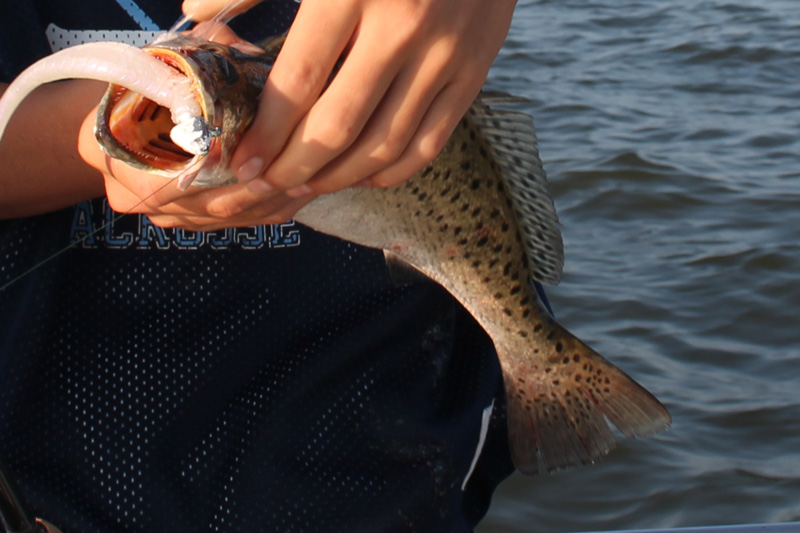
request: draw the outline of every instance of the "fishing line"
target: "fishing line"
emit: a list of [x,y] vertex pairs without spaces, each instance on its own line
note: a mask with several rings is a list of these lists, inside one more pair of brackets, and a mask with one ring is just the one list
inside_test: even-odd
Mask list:
[[63,248],[57,251],[42,261],[36,264],[10,280],[0,287],[0,294],[10,286],[59,256],[101,232],[118,221],[123,217],[132,214],[135,209],[143,204],[173,182],[169,179],[165,184],[155,190],[147,196],[143,198],[124,213],[118,213],[95,230],[72,242]]

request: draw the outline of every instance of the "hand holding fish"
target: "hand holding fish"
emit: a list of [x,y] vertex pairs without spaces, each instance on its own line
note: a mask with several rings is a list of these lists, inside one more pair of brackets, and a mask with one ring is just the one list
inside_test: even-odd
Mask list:
[[[359,183],[381,187],[395,186],[414,174],[437,155],[479,91],[508,31],[516,0],[442,0],[379,2],[364,0],[304,0],[265,86],[256,119],[234,155],[231,166],[241,182],[250,182],[249,189],[259,196],[269,196],[279,189],[294,197],[333,192]],[[196,20],[208,20],[224,9],[230,9],[229,0],[184,0],[183,11]],[[257,0],[244,0],[227,13],[242,11],[256,4]],[[342,54],[346,55],[334,79],[326,86]]]
[[[266,197],[256,195],[244,185],[231,185],[224,187],[207,188],[193,187],[186,191],[178,189],[163,177],[135,167],[104,152],[97,143],[95,131],[97,112],[96,107],[86,118],[81,128],[78,143],[79,152],[84,161],[103,174],[105,181],[105,190],[110,206],[118,212],[146,214],[153,223],[162,227],[178,227],[198,231],[210,231],[230,227],[240,227],[284,222],[313,199],[313,195],[303,198],[292,198],[279,191]],[[216,24],[211,29],[208,24],[202,31],[210,40],[236,48],[246,53],[261,52],[258,48],[242,40],[224,24]]]

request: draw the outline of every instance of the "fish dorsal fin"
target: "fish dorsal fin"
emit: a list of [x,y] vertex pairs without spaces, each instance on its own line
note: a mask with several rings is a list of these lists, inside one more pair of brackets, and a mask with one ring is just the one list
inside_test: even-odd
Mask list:
[[494,93],[483,93],[469,111],[469,115],[484,136],[500,169],[523,235],[524,247],[533,279],[547,283],[558,284],[563,266],[563,245],[557,213],[549,191],[545,172],[539,156],[537,139],[532,117],[524,113],[501,109],[494,109],[489,106],[518,103],[520,99],[512,96]]

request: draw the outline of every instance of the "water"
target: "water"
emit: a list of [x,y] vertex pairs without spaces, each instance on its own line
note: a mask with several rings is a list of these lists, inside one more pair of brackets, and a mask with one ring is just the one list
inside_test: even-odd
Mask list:
[[541,149],[563,225],[567,262],[561,286],[549,290],[559,321],[635,377],[665,403],[675,419],[671,431],[656,438],[627,442],[598,465],[534,478],[514,476],[501,486],[480,532],[544,532],[715,525],[800,520],[800,141],[800,7],[795,0],[524,0],[519,3],[509,39],[491,74],[490,87],[531,98],[528,110],[536,117]]

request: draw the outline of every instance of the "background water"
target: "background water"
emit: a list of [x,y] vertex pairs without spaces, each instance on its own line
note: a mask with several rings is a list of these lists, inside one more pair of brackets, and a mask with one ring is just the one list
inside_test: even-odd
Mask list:
[[509,39],[492,72],[490,87],[531,98],[528,110],[536,117],[541,149],[563,225],[567,262],[562,285],[549,291],[560,322],[634,376],[666,404],[674,418],[672,431],[656,438],[627,442],[598,465],[535,478],[513,477],[502,486],[480,531],[545,532],[734,524],[800,520],[800,90],[800,3],[796,0],[520,0]]

